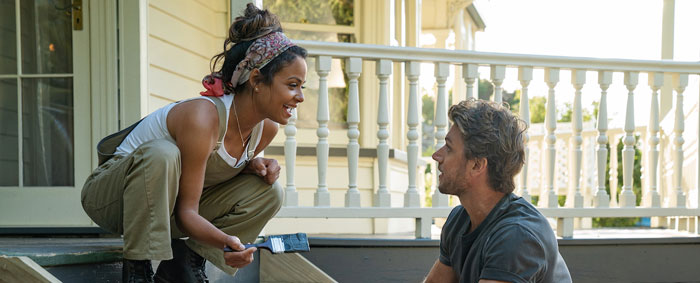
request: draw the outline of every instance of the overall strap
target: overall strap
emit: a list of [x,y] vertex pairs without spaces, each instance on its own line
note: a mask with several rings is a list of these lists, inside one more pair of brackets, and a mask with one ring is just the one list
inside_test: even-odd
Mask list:
[[208,97],[213,101],[217,109],[219,120],[219,137],[215,146],[214,151],[218,150],[222,143],[224,139],[226,131],[227,122],[226,107],[223,101],[218,97]]

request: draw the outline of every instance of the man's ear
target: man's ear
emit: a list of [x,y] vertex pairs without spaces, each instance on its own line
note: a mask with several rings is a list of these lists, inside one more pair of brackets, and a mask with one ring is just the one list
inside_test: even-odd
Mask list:
[[486,173],[488,164],[487,158],[483,157],[479,158],[474,158],[473,161],[472,167],[471,169],[473,176],[477,176]]

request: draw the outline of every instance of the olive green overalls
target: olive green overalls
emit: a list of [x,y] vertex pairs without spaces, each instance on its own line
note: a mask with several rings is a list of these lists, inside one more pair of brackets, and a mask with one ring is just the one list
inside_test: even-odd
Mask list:
[[[110,155],[134,127],[130,127],[117,136],[111,135],[101,141],[97,151],[102,163],[87,179],[82,191],[82,203],[85,211],[95,223],[104,229],[114,233],[124,234],[123,258],[134,260],[167,260],[173,258],[170,244],[171,238],[187,237],[175,225],[174,208],[178,193],[181,170],[180,152],[175,143],[166,139],[158,139],[145,142],[127,156]],[[283,197],[283,187],[277,182],[270,186],[257,175],[239,174],[249,161],[238,168],[231,168],[214,149],[207,161],[203,191],[200,199],[199,214],[227,234],[239,237],[242,243],[253,242],[265,225],[279,210]],[[190,238],[186,242],[189,247],[223,271],[231,275],[235,274],[236,269],[226,265],[223,255],[223,247],[213,247]],[[221,100],[214,98],[220,121],[226,121],[226,108]],[[217,148],[223,141],[226,129],[226,122],[220,122]],[[257,141],[257,136],[251,136],[249,142]]]

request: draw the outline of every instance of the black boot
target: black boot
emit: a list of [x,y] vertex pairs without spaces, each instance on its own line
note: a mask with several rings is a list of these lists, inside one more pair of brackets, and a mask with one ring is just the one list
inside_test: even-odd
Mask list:
[[127,283],[153,283],[153,272],[150,260],[133,260],[123,259],[122,278],[122,282]]
[[176,239],[171,239],[171,246],[174,258],[170,260],[160,262],[155,275],[155,282],[169,283],[184,282],[208,282],[205,272],[205,266],[206,260],[187,246],[184,240]]

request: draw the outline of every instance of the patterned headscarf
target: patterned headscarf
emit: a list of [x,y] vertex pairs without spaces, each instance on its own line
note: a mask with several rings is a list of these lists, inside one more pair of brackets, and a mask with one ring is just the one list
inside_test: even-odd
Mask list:
[[[229,81],[233,88],[244,83],[249,79],[251,71],[255,69],[261,69],[271,61],[289,48],[296,45],[281,32],[272,32],[255,40],[247,50],[245,58],[238,63]],[[224,96],[223,83],[223,79],[221,73],[214,73],[204,77],[202,81],[203,86],[208,90],[204,92],[199,93],[204,96]]]

